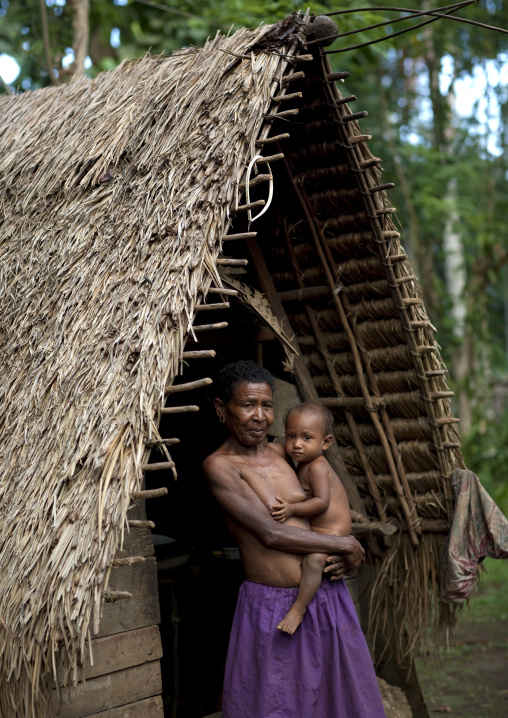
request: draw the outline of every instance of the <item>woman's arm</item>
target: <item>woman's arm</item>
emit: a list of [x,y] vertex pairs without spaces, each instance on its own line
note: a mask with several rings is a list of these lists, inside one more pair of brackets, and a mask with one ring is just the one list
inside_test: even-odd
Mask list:
[[340,537],[321,534],[291,526],[283,526],[273,519],[266,507],[255,493],[241,477],[239,472],[225,456],[212,455],[204,461],[203,468],[214,497],[225,512],[238,524],[257,538],[265,547],[296,554],[319,553],[343,555],[350,569],[356,568],[364,559],[364,550],[354,537]]

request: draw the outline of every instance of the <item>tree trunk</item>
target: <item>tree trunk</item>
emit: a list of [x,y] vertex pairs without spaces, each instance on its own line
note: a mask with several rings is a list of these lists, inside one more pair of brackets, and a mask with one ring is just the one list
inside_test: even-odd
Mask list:
[[73,15],[73,23],[74,37],[73,42],[74,58],[74,62],[72,66],[74,73],[73,79],[77,79],[84,76],[85,72],[85,60],[88,54],[89,32],[89,0],[70,0],[70,4]]

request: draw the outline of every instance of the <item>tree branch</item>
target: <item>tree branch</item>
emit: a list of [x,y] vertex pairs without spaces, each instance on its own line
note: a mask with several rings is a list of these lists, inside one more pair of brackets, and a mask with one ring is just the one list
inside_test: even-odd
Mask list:
[[0,74],[0,83],[2,87],[6,94],[10,95],[14,94],[13,90],[12,89],[3,79]]
[[46,65],[49,77],[52,84],[56,85],[60,84],[58,79],[56,78],[52,61],[51,52],[49,32],[46,11],[45,0],[40,0],[40,12],[41,16],[43,40],[46,60]]

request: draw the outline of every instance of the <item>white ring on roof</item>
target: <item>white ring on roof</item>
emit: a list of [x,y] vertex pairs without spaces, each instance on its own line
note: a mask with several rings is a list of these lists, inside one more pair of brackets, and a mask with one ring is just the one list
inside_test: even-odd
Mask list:
[[[248,210],[248,221],[249,225],[267,211],[270,207],[273,196],[273,175],[269,181],[269,194],[267,202],[264,208],[253,218],[251,210]],[[245,187],[246,193],[246,203],[250,205],[250,191],[249,187],[251,171],[254,165],[258,159],[263,159],[263,155],[256,155],[251,161],[248,167],[247,171]],[[266,165],[271,176],[271,170],[270,166],[267,162]]]

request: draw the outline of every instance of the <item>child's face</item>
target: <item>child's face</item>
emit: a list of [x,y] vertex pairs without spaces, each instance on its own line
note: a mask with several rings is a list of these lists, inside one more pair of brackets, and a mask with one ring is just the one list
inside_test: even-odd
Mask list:
[[299,463],[307,463],[322,455],[323,451],[329,447],[332,439],[331,435],[325,436],[321,418],[314,414],[299,413],[293,412],[288,418],[286,422],[285,446],[287,454],[294,460]]

